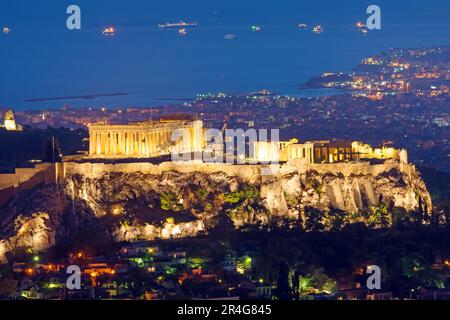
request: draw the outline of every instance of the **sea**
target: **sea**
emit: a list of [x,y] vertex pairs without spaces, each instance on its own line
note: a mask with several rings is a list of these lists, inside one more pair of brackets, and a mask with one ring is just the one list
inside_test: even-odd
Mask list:
[[[0,107],[10,107],[19,110],[71,107],[137,107],[152,106],[192,99],[199,94],[217,93],[238,94],[266,89],[279,94],[306,97],[339,94],[334,90],[300,90],[298,86],[310,78],[326,72],[349,72],[365,57],[393,48],[407,48],[450,45],[450,0],[375,1],[353,0],[340,1],[262,0],[193,1],[177,0],[127,1],[81,0],[75,1],[81,10],[81,30],[68,30],[66,25],[68,1],[36,0],[0,1],[0,31],[6,26],[12,30],[7,34],[0,33]],[[381,8],[381,30],[371,30],[366,36],[356,31],[356,21],[365,21],[369,16],[366,11],[373,1]],[[127,96],[112,96],[93,99],[69,99],[27,102],[27,99],[37,99],[127,92]],[[197,28],[186,28],[186,35],[181,35],[177,29],[160,29],[157,24],[182,21],[199,23]],[[114,36],[104,36],[101,30],[111,26],[116,30]],[[320,34],[312,33],[312,27],[316,25],[322,25],[326,31]],[[306,29],[297,28],[300,23],[308,24]],[[251,30],[253,26],[259,27],[260,31]]]

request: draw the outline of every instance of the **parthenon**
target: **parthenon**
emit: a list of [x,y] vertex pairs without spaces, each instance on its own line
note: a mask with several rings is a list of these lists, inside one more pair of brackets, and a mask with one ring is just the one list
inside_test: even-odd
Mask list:
[[[167,155],[174,151],[184,153],[201,151],[203,147],[203,121],[173,120],[165,120],[163,121],[152,121],[123,125],[114,125],[103,123],[97,123],[89,126],[89,153],[90,157],[97,157],[102,158],[106,157],[139,158]],[[172,135],[178,128],[190,134],[172,141]]]

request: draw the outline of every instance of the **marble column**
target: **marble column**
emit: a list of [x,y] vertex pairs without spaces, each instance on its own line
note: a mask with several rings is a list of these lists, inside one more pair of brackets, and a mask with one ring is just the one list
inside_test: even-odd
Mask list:
[[114,155],[117,155],[118,153],[118,132],[113,132],[113,149],[112,151]]
[[148,132],[146,132],[145,137],[146,152],[146,156],[149,156],[150,154],[150,133]]
[[125,132],[122,131],[121,134],[121,153],[123,156],[126,152],[126,136]]
[[157,149],[160,147],[160,133],[161,132],[157,131],[155,133],[155,138]]
[[100,131],[97,134],[97,155],[101,155],[102,153],[102,135]]
[[111,141],[111,134],[106,132],[104,135],[105,135],[104,152],[105,155],[109,155],[111,151],[112,142]]
[[132,131],[128,134],[130,134],[130,155],[133,155],[134,153],[134,151],[135,147],[134,149],[135,144],[134,137],[135,139],[134,135],[134,132]]
[[135,134],[135,155],[139,155],[140,153],[140,145],[139,138],[140,134],[141,133],[137,132]]
[[125,138],[126,145],[125,150],[125,152],[128,156],[130,152],[130,143],[129,138],[130,140],[130,135],[128,131],[124,134],[126,135]]
[[89,145],[89,155],[91,155],[95,154],[95,145],[96,147],[95,140],[95,134],[92,132],[90,132]]
[[110,149],[109,154],[114,155],[115,155],[116,143],[116,134],[115,132],[111,132],[110,135]]
[[117,154],[120,155],[122,154],[122,132],[120,131],[118,131],[117,135],[118,139],[117,146]]
[[151,147],[150,152],[152,155],[156,154],[156,149],[157,151],[156,144],[156,136],[154,131],[151,131],[150,134],[150,141]]
[[104,135],[101,130],[99,133],[99,149],[98,154],[101,155],[103,154],[104,140]]
[[138,155],[143,155],[144,153],[143,138],[143,134],[144,133],[140,132],[138,134],[138,140],[139,150]]
[[138,132],[134,132],[134,153],[135,155],[139,154],[139,149],[138,136]]
[[101,134],[98,132],[96,132],[96,140],[95,138],[96,142],[96,155],[100,155],[101,153]]
[[164,142],[165,148],[165,152],[167,152],[170,145],[170,138],[171,138],[170,134],[169,129],[165,129],[164,131],[165,137]]

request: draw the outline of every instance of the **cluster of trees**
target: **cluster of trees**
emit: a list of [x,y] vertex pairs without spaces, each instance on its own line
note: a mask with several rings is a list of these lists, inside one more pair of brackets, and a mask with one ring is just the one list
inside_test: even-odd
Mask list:
[[[450,289],[450,281],[445,282],[432,267],[437,258],[450,258],[450,227],[436,229],[430,226],[416,224],[400,225],[394,228],[373,230],[361,223],[346,225],[341,231],[321,232],[302,232],[297,230],[277,229],[267,233],[259,231],[245,232],[232,232],[227,238],[232,248],[238,251],[242,248],[251,249],[254,253],[252,257],[252,276],[255,280],[261,278],[272,283],[277,283],[278,288],[277,295],[281,299],[298,297],[307,294],[333,294],[337,288],[337,281],[342,277],[348,277],[358,270],[372,264],[380,266],[382,271],[382,289],[388,291],[392,291],[397,297],[409,297],[412,291],[425,287]],[[356,282],[365,283],[365,278],[359,279],[354,278]]]
[[168,193],[162,193],[160,196],[160,201],[161,209],[167,211],[173,211],[178,212],[183,210],[183,205],[180,203],[178,198],[176,194],[174,193],[166,192]]
[[58,161],[61,154],[66,155],[75,154],[79,151],[85,151],[89,148],[85,139],[88,135],[87,131],[83,129],[74,130],[63,128],[55,128],[49,127],[46,129],[37,129],[25,128],[24,131],[12,131],[0,130],[0,145],[8,147],[0,149],[0,162],[11,163],[13,166],[31,160]]
[[427,168],[419,168],[423,178],[431,195],[433,204],[433,212],[430,218],[432,224],[446,224],[450,222],[450,173],[446,172],[437,171],[433,169]]
[[253,224],[257,215],[261,213],[267,216],[271,215],[263,203],[260,197],[259,186],[245,185],[239,191],[233,192],[228,193],[223,195],[225,205],[224,209],[226,214],[230,219],[234,221],[239,220],[250,222]]

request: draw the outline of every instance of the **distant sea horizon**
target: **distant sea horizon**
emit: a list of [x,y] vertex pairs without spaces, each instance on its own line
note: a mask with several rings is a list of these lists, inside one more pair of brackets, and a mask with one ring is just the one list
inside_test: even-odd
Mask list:
[[[169,98],[161,97],[157,98],[151,97],[145,97],[146,95],[135,96],[127,94],[125,95],[106,97],[101,97],[93,99],[77,99],[46,101],[32,102],[24,104],[24,108],[14,108],[10,106],[0,106],[0,108],[12,108],[17,111],[50,110],[61,109],[65,107],[82,108],[100,108],[105,107],[113,109],[128,108],[136,107],[137,108],[155,108],[167,105],[180,105],[191,102],[197,99],[197,95],[190,97]],[[330,96],[335,96],[348,93],[342,90],[330,88],[302,88],[284,92],[274,92],[274,95],[302,98],[314,98]],[[253,92],[232,92],[227,95],[234,96]],[[223,92],[211,92],[207,94],[218,94]],[[130,101],[140,101],[131,105]]]
[[[378,0],[382,10],[382,29],[371,31],[365,36],[356,31],[356,22],[367,18],[364,1],[349,0],[345,5],[332,1],[317,0],[313,2],[285,1],[275,4],[271,1],[247,2],[232,0],[223,3],[200,0],[198,5],[191,6],[182,1],[141,3],[135,6],[123,2],[91,1],[79,0],[84,14],[82,31],[68,31],[65,27],[65,5],[45,0],[31,12],[24,12],[22,0],[0,5],[0,26],[7,25],[12,29],[9,35],[0,34],[0,106],[18,110],[60,108],[66,105],[74,107],[127,107],[158,106],[167,103],[177,103],[177,99],[194,99],[198,94],[219,93],[247,93],[265,89],[281,94],[301,97],[335,95],[340,91],[323,89],[299,89],[299,85],[325,72],[349,72],[364,58],[392,48],[411,48],[450,45],[450,3],[437,0],[430,0],[425,3],[416,0],[400,3],[384,0]],[[67,100],[27,102],[24,100],[69,96],[116,93],[127,93],[127,96],[105,97],[88,100]],[[181,21],[197,21],[198,27],[187,30],[187,35],[180,35],[177,30],[160,30],[157,23]],[[116,26],[116,36],[104,37],[101,29],[111,25]],[[314,34],[311,29],[316,24],[324,25],[325,31],[321,34]],[[308,29],[298,29],[298,23],[307,23]],[[236,34],[233,40],[225,39],[225,34]],[[253,32],[251,26],[259,26],[261,31]]]

